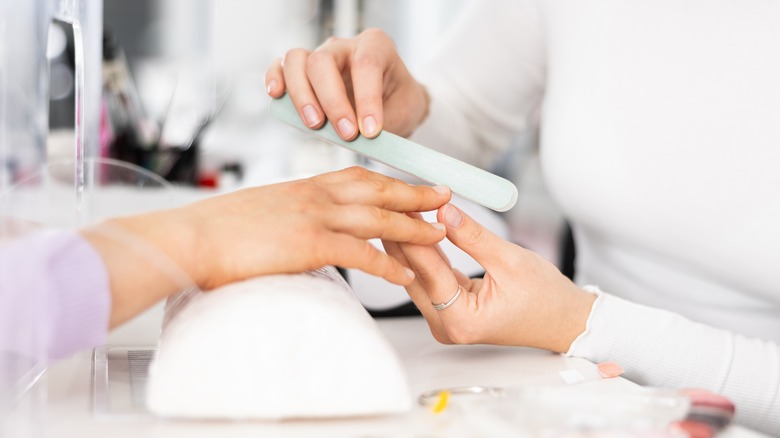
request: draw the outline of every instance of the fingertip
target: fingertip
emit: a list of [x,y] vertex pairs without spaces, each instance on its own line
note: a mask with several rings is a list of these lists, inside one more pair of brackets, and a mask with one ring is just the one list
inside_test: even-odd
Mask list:
[[376,117],[372,115],[368,115],[362,118],[361,125],[361,132],[365,137],[370,138],[374,138],[380,133],[381,129]]
[[440,208],[437,214],[438,220],[447,226],[447,237],[454,245],[467,253],[486,269],[503,263],[502,255],[505,248],[506,241],[496,235],[479,223],[475,221],[453,204],[449,203]]
[[336,122],[339,134],[343,139],[349,141],[353,139],[358,135],[358,131],[353,122],[347,117],[343,117]]
[[305,104],[301,110],[304,121],[309,128],[314,129],[321,127],[324,122],[324,118],[313,104]]
[[446,225],[436,222],[434,223],[430,223],[430,227],[434,228],[434,232],[433,237],[429,243],[429,244],[434,245],[439,243],[445,239],[447,235]]
[[459,209],[450,203],[447,203],[439,209],[437,216],[439,221],[440,221],[450,228],[457,229],[462,225],[464,220],[462,215]]
[[446,186],[441,185],[437,185],[432,187],[432,189],[441,195],[450,197],[451,195],[451,190]]
[[450,202],[452,198],[452,192],[450,188],[446,186],[441,185],[437,185],[432,187],[432,188],[436,193],[439,198],[439,202],[446,203]]
[[279,82],[275,79],[271,79],[268,83],[266,87],[267,94],[273,98],[281,98],[284,94],[284,87],[280,86]]

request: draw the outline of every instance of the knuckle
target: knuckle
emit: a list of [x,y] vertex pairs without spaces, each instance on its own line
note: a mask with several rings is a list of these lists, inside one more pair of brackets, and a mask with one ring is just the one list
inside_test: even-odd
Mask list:
[[343,170],[345,174],[346,174],[351,178],[357,180],[369,180],[371,176],[371,172],[364,168],[360,166],[353,166]]
[[420,186],[407,186],[411,189],[410,192],[410,196],[415,202],[416,210],[420,211],[426,209],[425,207],[429,207],[430,202],[431,198],[430,190],[428,187]]
[[387,182],[376,178],[368,178],[368,176],[365,180],[370,187],[373,192],[378,195],[381,195],[389,191],[389,186]]
[[475,226],[468,231],[466,239],[469,244],[474,246],[478,246],[482,244],[486,241],[487,237],[485,231],[485,229],[479,226]]
[[413,263],[415,274],[420,283],[424,285],[430,285],[434,281],[435,277],[434,273],[424,265],[415,264]]
[[332,60],[332,56],[328,53],[323,51],[316,51],[309,54],[306,58],[306,62],[305,64],[307,71],[314,70],[319,68],[327,63]]
[[362,52],[358,55],[356,55],[352,62],[353,66],[358,69],[363,70],[382,70],[383,67],[379,58],[372,53],[368,52]]
[[381,225],[388,223],[391,219],[390,212],[384,209],[370,205],[369,209],[369,213],[375,223]]
[[371,27],[373,28],[368,28],[361,32],[360,36],[363,37],[373,39],[389,39],[389,37],[381,28]]

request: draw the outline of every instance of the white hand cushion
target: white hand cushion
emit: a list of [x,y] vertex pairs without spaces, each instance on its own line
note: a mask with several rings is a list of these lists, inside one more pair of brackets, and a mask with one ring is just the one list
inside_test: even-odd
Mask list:
[[406,379],[397,355],[377,326],[353,295],[349,287],[331,267],[303,274],[267,276],[229,285],[207,293],[193,292],[175,297],[169,301],[157,356],[151,365],[147,396],[148,410],[165,417],[254,419],[314,418],[398,413],[411,409],[411,399]]

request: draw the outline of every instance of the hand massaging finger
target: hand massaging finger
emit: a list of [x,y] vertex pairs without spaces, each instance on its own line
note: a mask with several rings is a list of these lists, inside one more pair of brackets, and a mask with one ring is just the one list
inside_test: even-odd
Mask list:
[[364,156],[437,185],[447,186],[456,194],[484,206],[500,212],[509,210],[516,204],[518,192],[516,188],[510,181],[436,151],[435,151],[383,130],[377,137],[370,139],[360,136],[351,141],[342,140],[328,121],[318,130],[309,129],[301,119],[289,96],[285,94],[282,98],[271,100],[270,113],[280,120],[300,130],[330,143],[344,147]]

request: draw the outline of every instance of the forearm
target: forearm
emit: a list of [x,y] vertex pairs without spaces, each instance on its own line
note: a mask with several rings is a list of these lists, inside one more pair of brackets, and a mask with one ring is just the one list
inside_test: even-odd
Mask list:
[[737,409],[737,421],[762,431],[776,433],[780,428],[780,348],[773,343],[745,337],[690,321],[676,314],[631,303],[604,293],[596,302],[585,333],[573,344],[568,354],[583,357],[595,362],[616,361],[626,369],[625,377],[644,385],[675,388],[700,388],[723,394],[735,402]]
[[196,283],[184,265],[184,259],[191,260],[191,254],[187,254],[187,249],[193,240],[180,235],[187,232],[185,225],[175,223],[182,218],[177,218],[168,211],[162,211],[142,215],[113,219],[85,229],[80,232],[100,254],[108,272],[112,301],[109,327],[114,328],[174,293]]

